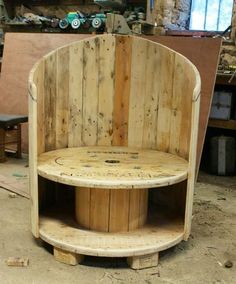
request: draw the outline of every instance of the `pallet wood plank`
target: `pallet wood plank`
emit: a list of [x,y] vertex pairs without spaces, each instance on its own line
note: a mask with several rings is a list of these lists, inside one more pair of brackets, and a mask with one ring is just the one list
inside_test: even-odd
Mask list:
[[170,121],[171,115],[171,109],[173,90],[173,82],[174,62],[175,56],[173,52],[160,48],[160,55],[162,59],[161,64],[161,78],[159,88],[159,92],[162,94],[159,99],[158,111],[157,126],[157,149],[161,151],[169,151],[170,143],[170,135],[171,119]]
[[55,103],[57,99],[57,79],[55,75],[56,73],[57,75],[57,53],[52,53],[45,62],[45,71],[44,90],[45,90],[44,94],[45,100],[44,99],[45,115],[45,151],[48,151],[56,149],[56,103]]
[[69,113],[69,121],[70,121],[68,129],[68,147],[82,146],[82,139],[81,135],[82,131],[82,114],[83,98],[82,94],[83,74],[83,68],[79,68],[77,67],[83,64],[83,44],[74,43],[70,46],[69,63],[69,70],[70,74],[69,81],[69,106],[70,104]]
[[68,147],[68,142],[69,110],[68,100],[69,96],[69,47],[61,48],[57,53],[57,75],[56,80],[57,88],[56,86],[57,95],[55,104],[56,106],[56,148],[63,148]]
[[131,63],[132,43],[132,39],[128,37],[117,36],[116,39],[115,62],[115,76],[114,80],[115,88],[115,93],[113,111],[113,136],[112,145],[115,146],[128,146],[128,131],[129,109],[130,88],[131,76]]
[[131,146],[142,147],[142,143],[144,120],[144,111],[145,85],[145,77],[143,74],[143,70],[146,70],[147,64],[146,59],[147,53],[146,55],[147,43],[145,40],[139,40],[134,38],[132,44],[132,62],[131,64],[137,66],[131,70],[131,81],[130,94],[129,117],[128,140],[128,145]]
[[98,65],[99,71],[98,69],[99,74],[98,83],[98,141],[97,145],[111,145],[112,140],[113,128],[112,122],[113,120],[113,106],[114,92],[115,60],[115,38],[106,38],[108,39],[101,38],[99,41],[99,52]]
[[157,129],[157,120],[159,104],[159,97],[160,95],[158,90],[159,86],[159,82],[155,79],[161,76],[160,72],[161,72],[160,68],[156,67],[160,65],[161,60],[159,51],[156,45],[147,45],[147,52],[145,78],[144,106],[144,121],[143,128],[142,147],[147,148],[156,149]]
[[85,145],[97,145],[97,140],[98,120],[97,116],[98,110],[98,58],[99,54],[98,50],[99,46],[98,38],[96,41],[90,41],[86,40],[84,43],[83,56],[83,69],[84,67],[83,76],[83,119],[82,126],[83,124],[82,135],[82,143]]

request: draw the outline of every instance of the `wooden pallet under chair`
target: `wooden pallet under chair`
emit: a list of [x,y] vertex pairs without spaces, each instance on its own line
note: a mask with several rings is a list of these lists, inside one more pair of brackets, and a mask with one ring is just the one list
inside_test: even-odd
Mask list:
[[45,56],[35,65],[30,74],[29,89],[30,184],[32,207],[32,233],[36,238],[40,238],[54,247],[54,255],[57,260],[74,265],[82,261],[84,255],[111,257],[126,257],[131,268],[139,269],[158,265],[158,253],[188,238],[190,233],[195,175],[196,146],[198,127],[200,83],[199,73],[193,64],[183,56],[164,46],[139,37],[114,35],[107,34],[94,37],[74,43],[56,50]]

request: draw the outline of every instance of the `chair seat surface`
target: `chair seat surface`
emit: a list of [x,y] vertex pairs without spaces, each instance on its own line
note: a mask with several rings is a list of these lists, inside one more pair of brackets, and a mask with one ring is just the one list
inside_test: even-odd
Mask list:
[[143,188],[158,187],[176,183],[182,181],[187,178],[188,166],[188,162],[182,158],[168,153],[154,150],[145,150],[129,147],[113,147],[93,146],[91,147],[86,147],[66,148],[52,151],[41,154],[38,158],[38,171],[39,175],[51,180],[71,185],[77,186],[101,188]]

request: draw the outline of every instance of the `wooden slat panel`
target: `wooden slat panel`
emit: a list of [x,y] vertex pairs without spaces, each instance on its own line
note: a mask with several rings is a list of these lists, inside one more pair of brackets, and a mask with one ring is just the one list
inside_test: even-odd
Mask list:
[[56,106],[56,148],[64,148],[68,146],[68,131],[69,107],[68,103],[69,93],[69,49],[70,48],[66,47],[61,49],[57,51],[57,98],[55,102]]
[[132,47],[132,39],[129,37],[125,37],[118,36],[116,37],[115,68],[115,92],[114,103],[113,126],[113,137],[112,146],[128,146],[128,128],[129,108],[130,86],[131,59]]
[[201,77],[201,94],[199,128],[198,136],[197,153],[197,158],[196,169],[197,173],[200,163],[201,157],[207,126],[211,104],[214,87],[215,83],[216,74],[219,58],[221,43],[222,40],[219,38],[215,39],[209,38],[200,38],[169,36],[147,36],[148,39],[165,45],[170,48],[176,51],[181,53],[193,62],[198,69],[200,73]]
[[90,226],[90,215],[91,193],[89,188],[84,188],[80,187],[75,189],[76,190],[75,201],[76,206],[75,207],[75,214],[78,224],[85,228],[89,228]]
[[70,76],[69,77],[69,118],[68,141],[68,146],[70,147],[81,146],[82,144],[81,136],[82,132],[82,109],[83,103],[82,99],[83,83],[83,70],[82,66],[83,62],[83,43],[75,43],[70,46],[69,67]]
[[97,124],[98,102],[98,70],[99,42],[97,37],[95,40],[86,41],[84,42],[83,59],[84,66],[83,83],[83,122],[82,141],[84,145],[97,145]]
[[134,38],[133,37],[132,54],[132,58],[131,81],[130,97],[129,118],[128,141],[128,145],[131,146],[142,147],[142,143],[144,120],[144,102],[146,87],[146,81],[145,83],[146,78],[143,73],[146,68],[146,63],[147,41]]
[[45,150],[48,151],[56,149],[56,106],[55,101],[56,103],[57,85],[57,80],[56,76],[57,68],[57,55],[56,53],[52,53],[45,61],[45,78],[44,83],[45,93],[44,91],[45,97],[45,104],[44,102],[45,110]]
[[112,121],[113,119],[113,105],[114,91],[115,55],[115,37],[110,37],[108,38],[100,38],[99,41],[99,63],[98,61],[99,66],[98,97],[99,102],[98,103],[98,145],[111,145],[112,141],[112,129],[113,125]]
[[110,204],[110,208],[109,227],[109,232],[111,232],[128,231],[129,211],[129,189],[112,189],[111,191]]
[[99,231],[108,232],[109,228],[109,213],[110,195],[110,191],[106,189],[90,189],[91,191],[90,215],[90,229]]
[[158,114],[157,131],[157,149],[163,151],[169,151],[170,143],[171,111],[172,104],[173,84],[173,75],[174,69],[173,71],[174,61],[174,53],[165,49],[160,47],[161,65],[159,68],[161,68],[161,76],[159,80],[159,91],[160,93]]

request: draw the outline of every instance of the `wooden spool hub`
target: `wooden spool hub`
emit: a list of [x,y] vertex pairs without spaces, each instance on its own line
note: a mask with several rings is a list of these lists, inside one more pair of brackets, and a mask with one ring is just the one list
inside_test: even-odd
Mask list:
[[114,232],[131,231],[140,228],[146,223],[148,202],[148,189],[119,189],[85,188],[76,187],[76,220],[83,228],[105,232]]

